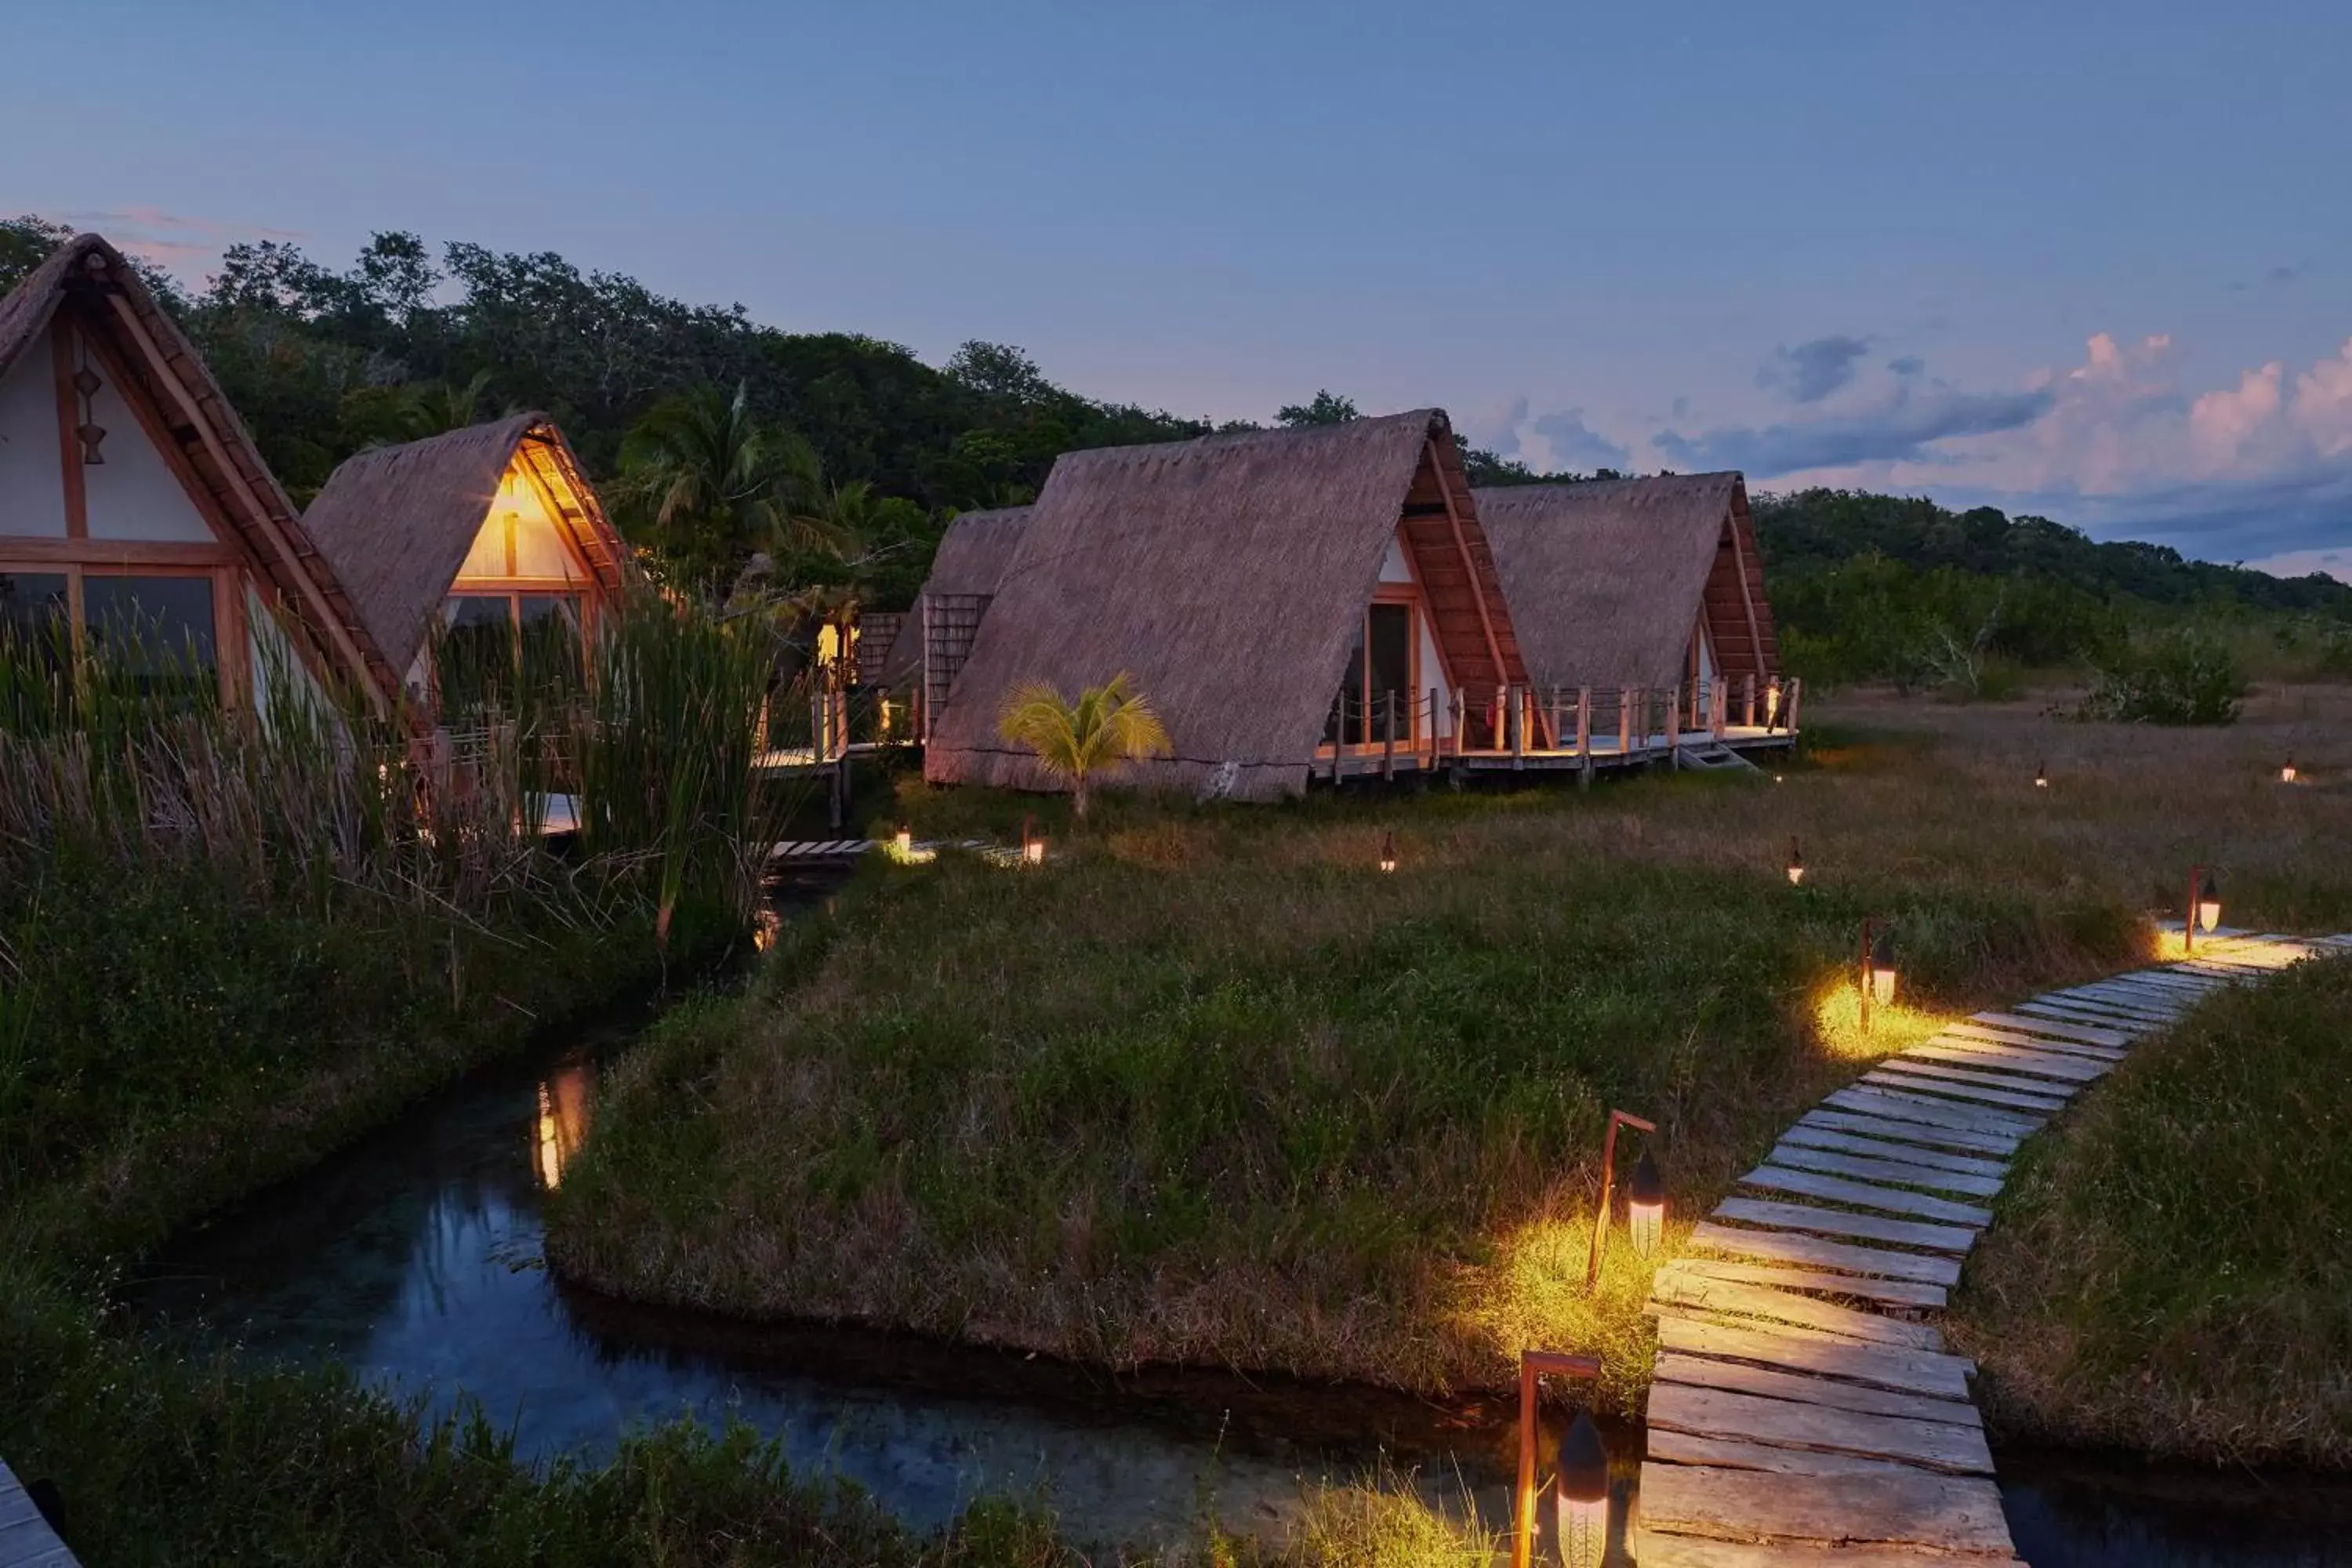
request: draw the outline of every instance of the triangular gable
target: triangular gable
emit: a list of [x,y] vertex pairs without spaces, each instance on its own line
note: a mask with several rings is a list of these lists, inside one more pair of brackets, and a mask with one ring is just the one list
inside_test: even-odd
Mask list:
[[[22,386],[22,374],[37,376],[43,349],[58,361],[58,395],[84,398],[76,421],[104,426],[100,465],[65,464],[66,505],[82,515],[88,538],[154,545],[226,544],[267,584],[304,658],[352,683],[379,713],[388,712],[398,684],[229,404],[192,345],[116,250],[97,235],[84,234],[60,247],[0,303],[0,381]],[[90,393],[74,379],[85,371],[100,384]]]

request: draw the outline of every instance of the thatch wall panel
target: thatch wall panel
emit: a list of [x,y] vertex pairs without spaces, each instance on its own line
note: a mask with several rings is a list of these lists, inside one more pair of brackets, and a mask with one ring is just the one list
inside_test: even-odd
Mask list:
[[923,672],[922,624],[923,599],[934,595],[992,595],[1017,545],[1031,508],[1020,506],[961,512],[950,523],[914,607],[908,611],[881,667],[881,683],[898,692],[919,687]]
[[[1002,576],[952,699],[937,719],[925,760],[929,779],[1022,788],[1051,787],[1029,757],[997,736],[997,720],[1009,695],[1024,683],[1044,680],[1068,696],[1126,671],[1160,713],[1175,755],[1121,769],[1118,781],[1196,792],[1229,773],[1234,796],[1263,800],[1302,792],[1360,622],[1408,497],[1432,450],[1451,458],[1454,439],[1443,412],[1425,410],[1321,428],[1238,433],[1176,443],[1070,453],[1058,459]],[[1460,623],[1475,619],[1477,597],[1465,590],[1461,615],[1432,616],[1450,664],[1494,668],[1491,656],[1465,638]],[[1455,490],[1475,579],[1492,579],[1469,490]],[[1486,610],[1500,632],[1506,678],[1523,679],[1499,590]]]

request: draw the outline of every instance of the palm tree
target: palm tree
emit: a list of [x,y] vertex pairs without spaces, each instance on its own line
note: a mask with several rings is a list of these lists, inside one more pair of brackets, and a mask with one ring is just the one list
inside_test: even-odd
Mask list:
[[731,395],[709,385],[667,398],[649,411],[623,439],[617,495],[633,525],[696,588],[708,591],[728,579],[747,554],[767,542],[784,519],[777,486],[795,455],[796,437],[761,423],[750,405],[747,384],[740,384]]
[[1032,682],[1014,691],[999,718],[999,731],[1006,741],[1030,749],[1047,776],[1070,780],[1075,813],[1081,820],[1087,815],[1089,777],[1099,770],[1133,759],[1171,753],[1171,746],[1166,730],[1146,699],[1133,689],[1130,676],[1122,671],[1104,686],[1083,689],[1075,702],[1066,702],[1056,689],[1045,682]]

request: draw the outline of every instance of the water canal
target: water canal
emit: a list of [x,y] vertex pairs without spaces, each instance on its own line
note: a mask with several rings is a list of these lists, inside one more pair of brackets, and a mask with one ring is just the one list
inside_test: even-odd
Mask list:
[[[136,1310],[268,1357],[341,1363],[446,1414],[470,1399],[530,1457],[606,1455],[626,1426],[688,1415],[715,1425],[731,1415],[782,1441],[796,1470],[847,1477],[910,1524],[935,1529],[983,1491],[1039,1496],[1078,1540],[1172,1542],[1193,1536],[1208,1509],[1230,1530],[1276,1530],[1296,1514],[1302,1481],[1356,1477],[1382,1458],[1412,1470],[1430,1495],[1501,1521],[1512,1445],[1506,1405],[1476,1399],[1448,1404],[1206,1373],[1151,1373],[1131,1376],[859,1331],[754,1325],[631,1306],[562,1286],[541,1259],[541,1203],[593,1130],[598,1064],[626,1047],[627,1026],[616,1025],[548,1048],[537,1060],[477,1075],[307,1173],[174,1239],[125,1290]],[[2305,1568],[2352,1562],[2352,1480],[2187,1472],[2070,1456],[2001,1452],[2003,1497],[2021,1553],[2037,1568]],[[1610,1446],[1620,1456],[1643,1451],[1633,1433],[1616,1432]]]

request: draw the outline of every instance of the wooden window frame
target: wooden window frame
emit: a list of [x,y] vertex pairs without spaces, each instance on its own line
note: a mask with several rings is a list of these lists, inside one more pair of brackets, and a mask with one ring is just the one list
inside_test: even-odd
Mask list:
[[[233,710],[244,708],[251,665],[247,657],[243,573],[226,548],[180,544],[142,545],[134,542],[11,540],[0,541],[0,574],[63,575],[67,581],[68,622],[72,650],[77,661],[88,656],[87,615],[84,584],[89,577],[188,578],[206,580],[211,587],[215,672],[224,706]],[[26,549],[33,544],[69,548]]]
[[1426,740],[1421,730],[1417,703],[1424,683],[1421,644],[1431,619],[1418,584],[1380,584],[1360,616],[1360,654],[1355,671],[1356,694],[1364,705],[1368,740],[1358,743],[1346,741],[1344,713],[1338,741],[1318,742],[1318,757],[1379,755],[1386,750],[1386,741],[1372,734],[1377,726],[1370,713],[1370,650],[1371,612],[1375,606],[1399,606],[1408,610],[1409,679],[1403,724],[1395,742],[1400,751],[1412,751]]

